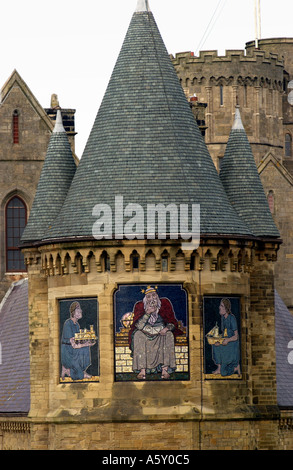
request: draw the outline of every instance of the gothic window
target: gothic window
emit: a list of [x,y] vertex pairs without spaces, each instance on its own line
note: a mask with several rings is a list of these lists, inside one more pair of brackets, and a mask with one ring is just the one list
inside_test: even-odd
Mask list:
[[25,203],[18,197],[14,195],[6,205],[6,266],[7,272],[21,272],[26,271],[23,254],[19,248],[20,240],[27,221],[27,211]]
[[14,144],[18,144],[19,142],[19,114],[17,110],[16,109],[13,113],[13,142]]
[[285,136],[285,157],[292,157],[292,137],[288,132]]

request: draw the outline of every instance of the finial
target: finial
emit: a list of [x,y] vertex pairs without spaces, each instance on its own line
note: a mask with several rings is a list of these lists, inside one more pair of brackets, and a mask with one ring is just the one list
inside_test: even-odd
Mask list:
[[139,12],[150,11],[149,3],[148,0],[138,0],[136,10],[136,12]]
[[244,130],[240,113],[239,107],[237,104],[235,111],[234,123],[233,124],[232,129],[237,130],[243,129]]
[[61,114],[61,110],[59,109],[58,108],[56,117],[55,126],[53,132],[54,133],[58,133],[65,132],[65,130],[63,126],[62,116]]
[[51,108],[57,108],[59,105],[58,97],[57,94],[52,94],[51,97]]

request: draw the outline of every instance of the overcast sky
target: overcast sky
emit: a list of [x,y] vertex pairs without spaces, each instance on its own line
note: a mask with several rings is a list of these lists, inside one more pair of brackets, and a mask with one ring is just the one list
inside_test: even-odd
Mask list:
[[[1,22],[0,29],[1,59],[0,66],[0,89],[16,68],[42,106],[50,107],[51,94],[57,93],[61,107],[76,108],[76,154],[81,156],[112,72],[133,13],[138,0],[15,0],[11,2],[2,2],[0,13]],[[192,51],[197,55],[198,50],[216,49],[222,56],[227,49],[245,49],[245,43],[255,38],[254,0],[150,0],[149,3],[169,53]],[[293,37],[293,0],[261,0],[261,38],[284,37]]]

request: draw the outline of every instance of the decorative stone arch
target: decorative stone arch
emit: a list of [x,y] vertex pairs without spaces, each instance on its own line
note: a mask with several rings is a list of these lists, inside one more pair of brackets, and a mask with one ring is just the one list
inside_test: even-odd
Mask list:
[[1,209],[5,209],[6,206],[10,199],[11,199],[16,196],[20,198],[26,205],[28,213],[29,215],[29,209],[31,206],[33,199],[32,195],[29,195],[24,189],[20,188],[14,188],[14,189],[7,191],[7,192],[4,196],[1,202]]
[[131,264],[131,269],[134,270],[138,270],[139,268],[140,260],[140,256],[136,249],[134,249],[131,254],[130,256]]
[[152,249],[149,249],[146,254],[146,270],[151,269],[155,269],[156,263],[156,258],[155,254]]
[[204,76],[200,77],[200,78],[198,82],[200,85],[205,85],[207,84],[207,80],[205,76]]

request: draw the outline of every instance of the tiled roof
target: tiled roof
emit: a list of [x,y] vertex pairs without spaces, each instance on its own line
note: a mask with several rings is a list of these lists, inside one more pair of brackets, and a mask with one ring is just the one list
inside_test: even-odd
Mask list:
[[28,309],[28,280],[22,280],[12,285],[3,300],[0,306],[0,413],[28,413],[30,406],[30,372],[29,349],[29,332]]
[[23,233],[21,241],[23,243],[34,241],[41,240],[49,228],[60,211],[76,170],[76,167],[67,135],[63,127],[61,113],[58,109],[55,127],[51,135],[44,164],[41,173],[39,182],[27,225]]
[[250,231],[231,206],[194,118],[156,24],[152,13],[141,6],[144,2],[139,2],[138,9],[133,16],[120,53],[76,173],[61,212],[46,238],[92,237],[92,227],[97,218],[93,214],[93,209],[96,204],[106,204],[112,209],[114,234],[114,208],[115,196],[123,196],[124,207],[130,203],[136,203],[143,207],[145,213],[148,204],[189,204],[201,204],[201,234],[232,234],[250,236]]
[[242,124],[239,108],[237,106],[235,116],[235,120],[231,131],[222,163],[220,173],[220,177],[231,204],[235,209],[240,217],[247,225],[255,236],[260,237],[280,237],[279,232],[273,220],[264,191],[257,169],[250,145],[244,128]]
[[293,316],[287,308],[277,292],[275,292],[275,317],[276,339],[276,358],[277,380],[277,397],[278,405],[284,407],[293,407],[293,392],[292,394],[293,386]]

